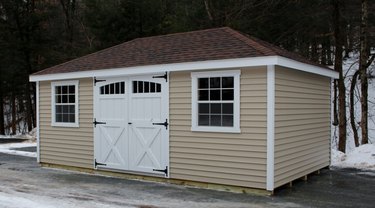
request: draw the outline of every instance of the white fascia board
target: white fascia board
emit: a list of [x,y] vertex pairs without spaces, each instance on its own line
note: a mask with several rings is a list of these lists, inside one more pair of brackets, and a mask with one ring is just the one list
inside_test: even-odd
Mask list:
[[73,79],[77,78],[94,77],[108,77],[115,76],[138,75],[163,72],[184,71],[208,70],[213,69],[223,69],[244,67],[261,66],[265,66],[271,63],[275,64],[277,60],[277,56],[266,56],[262,57],[244,58],[234,59],[212,60],[208,61],[190,62],[170,64],[152,65],[110,69],[94,70],[78,72],[60,73],[56,74],[36,75],[30,75],[30,82],[53,80]]
[[121,68],[105,69],[63,73],[40,75],[30,75],[30,82],[53,80],[58,80],[82,78],[93,77],[108,77],[117,76],[138,75],[163,72],[186,71],[222,69],[248,67],[274,65],[278,65],[286,67],[304,71],[334,78],[338,78],[338,73],[324,68],[307,64],[278,56],[265,56],[261,57],[243,58],[233,59],[213,60],[205,61],[167,64],[140,66]]
[[307,72],[320,75],[337,79],[339,78],[339,73],[335,71],[321,67],[308,64],[300,62],[287,58],[279,56],[278,56],[276,65],[282,66],[295,69],[298,70]]

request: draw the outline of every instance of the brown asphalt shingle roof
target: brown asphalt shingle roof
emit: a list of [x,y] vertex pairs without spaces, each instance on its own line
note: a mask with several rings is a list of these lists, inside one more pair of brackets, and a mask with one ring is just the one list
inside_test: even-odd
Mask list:
[[310,64],[318,65],[296,54],[290,52],[268,43],[246,35],[227,27],[188,32],[142,38],[138,38],[97,52],[42,70],[32,75],[39,75],[74,72],[92,70],[119,68],[150,65],[214,60],[240,58],[268,56],[278,55],[298,61]]

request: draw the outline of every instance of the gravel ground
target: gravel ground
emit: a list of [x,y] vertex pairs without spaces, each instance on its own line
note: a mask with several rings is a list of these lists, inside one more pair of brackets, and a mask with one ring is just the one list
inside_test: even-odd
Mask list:
[[296,181],[292,188],[282,188],[277,191],[275,196],[260,196],[245,194],[239,194],[186,187],[168,184],[121,179],[52,169],[39,167],[34,158],[2,154],[0,152],[0,207],[8,208],[19,207],[59,207],[63,208],[68,207],[100,208],[107,207],[132,207],[145,208],[168,207],[268,207],[373,207],[375,201],[373,195],[375,184],[375,173],[349,169],[323,170],[320,175],[311,175],[308,181]]

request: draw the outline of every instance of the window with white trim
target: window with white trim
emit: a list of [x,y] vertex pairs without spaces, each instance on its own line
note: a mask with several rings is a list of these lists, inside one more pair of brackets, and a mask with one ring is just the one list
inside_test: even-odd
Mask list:
[[240,132],[239,121],[239,111],[240,103],[239,105],[240,79],[240,70],[233,70],[230,71],[202,72],[192,73],[192,131],[199,131],[222,132]]
[[77,79],[76,81],[70,81],[52,82],[51,85],[52,107],[52,126],[75,127],[79,127],[78,118],[78,85],[79,83]]

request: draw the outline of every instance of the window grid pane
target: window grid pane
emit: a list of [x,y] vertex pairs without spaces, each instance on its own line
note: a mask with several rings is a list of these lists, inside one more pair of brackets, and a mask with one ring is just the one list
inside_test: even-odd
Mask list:
[[[56,86],[55,89],[55,122],[62,123],[75,123],[75,114],[76,110],[75,107],[76,101],[75,94],[76,86],[74,85],[66,85],[64,86]],[[104,91],[104,89],[102,90],[100,91]]]
[[234,77],[230,77],[208,77],[198,78],[198,126],[214,126],[233,127],[233,123],[234,92]]
[[100,87],[100,94],[103,95],[123,94],[125,94],[125,82],[115,82],[117,83],[113,83],[105,85]]
[[133,92],[134,94],[147,93],[160,93],[161,91],[161,84],[152,82],[144,81],[133,81]]

